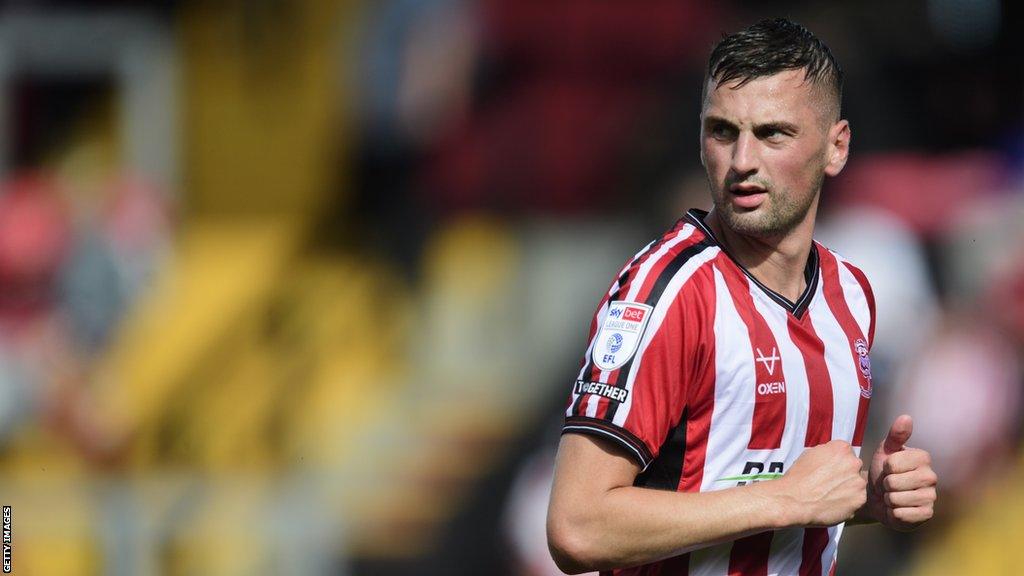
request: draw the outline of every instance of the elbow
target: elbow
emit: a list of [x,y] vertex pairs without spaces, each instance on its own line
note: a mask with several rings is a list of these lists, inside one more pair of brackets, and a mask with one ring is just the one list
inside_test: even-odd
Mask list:
[[600,570],[603,566],[602,559],[598,557],[594,546],[589,544],[593,541],[587,538],[583,532],[569,520],[556,518],[549,516],[547,524],[547,536],[549,552],[558,568],[567,574],[578,574]]

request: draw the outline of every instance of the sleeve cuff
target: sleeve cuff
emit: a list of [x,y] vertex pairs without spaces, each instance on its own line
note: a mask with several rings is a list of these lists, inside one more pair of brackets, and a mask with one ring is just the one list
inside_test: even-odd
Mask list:
[[627,430],[604,420],[583,416],[571,416],[566,418],[562,433],[578,433],[608,439],[622,446],[641,466],[644,471],[653,460],[653,456],[643,441]]

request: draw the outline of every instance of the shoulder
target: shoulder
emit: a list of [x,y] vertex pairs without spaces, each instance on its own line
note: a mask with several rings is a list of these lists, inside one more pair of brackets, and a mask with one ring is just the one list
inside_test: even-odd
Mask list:
[[824,289],[827,291],[833,288],[838,289],[837,295],[841,295],[843,299],[861,324],[868,338],[869,346],[873,344],[876,321],[876,307],[874,294],[867,276],[862,269],[851,262],[837,252],[826,247],[816,241],[824,283]]
[[825,246],[821,242],[815,241],[823,270],[828,275],[833,267],[841,282],[848,284],[855,282],[870,300],[873,307],[873,296],[870,283],[867,276],[862,269],[838,252]]
[[620,288],[613,299],[629,301],[654,306],[668,297],[674,298],[686,286],[705,282],[711,276],[698,272],[720,253],[720,249],[707,235],[703,229],[684,216],[670,230],[646,246],[627,263],[619,277]]

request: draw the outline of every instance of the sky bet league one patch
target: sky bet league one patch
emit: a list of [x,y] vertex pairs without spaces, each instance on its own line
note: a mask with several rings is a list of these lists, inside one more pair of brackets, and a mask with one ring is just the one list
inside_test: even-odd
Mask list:
[[630,302],[616,301],[611,303],[594,345],[592,356],[595,365],[604,371],[611,371],[622,367],[631,359],[637,350],[642,336],[652,310],[651,306]]

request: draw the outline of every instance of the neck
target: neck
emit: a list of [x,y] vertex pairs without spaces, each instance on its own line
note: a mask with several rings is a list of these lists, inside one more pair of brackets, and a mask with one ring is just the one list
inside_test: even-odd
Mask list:
[[778,236],[764,237],[748,236],[734,230],[725,225],[714,209],[710,211],[704,221],[730,255],[761,283],[793,302],[799,299],[806,287],[805,269],[811,248],[815,210],[817,206],[812,206],[806,219],[789,232]]

